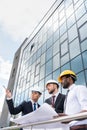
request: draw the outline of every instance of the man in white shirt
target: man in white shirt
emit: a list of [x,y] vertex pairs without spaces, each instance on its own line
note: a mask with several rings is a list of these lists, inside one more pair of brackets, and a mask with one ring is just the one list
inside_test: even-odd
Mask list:
[[[66,70],[62,72],[58,78],[58,80],[61,84],[64,89],[68,89],[68,91],[64,104],[64,113],[60,113],[59,116],[62,116],[71,115],[83,112],[87,112],[87,88],[85,86],[81,85],[75,85],[75,81],[77,80],[77,76],[76,75],[73,71],[69,70]],[[72,124],[75,125],[71,127],[70,130],[87,130],[87,119],[85,119],[81,121],[78,121],[78,125],[77,127],[76,122]]]

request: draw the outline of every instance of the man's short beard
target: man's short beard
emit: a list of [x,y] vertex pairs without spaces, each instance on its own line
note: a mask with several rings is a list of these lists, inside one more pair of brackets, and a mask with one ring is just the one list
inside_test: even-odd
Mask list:
[[67,89],[68,88],[70,84],[68,82],[62,87],[65,89]]
[[52,90],[48,93],[50,94],[54,94],[52,93],[56,90]]
[[63,88],[65,89],[69,88],[68,87],[64,85]]

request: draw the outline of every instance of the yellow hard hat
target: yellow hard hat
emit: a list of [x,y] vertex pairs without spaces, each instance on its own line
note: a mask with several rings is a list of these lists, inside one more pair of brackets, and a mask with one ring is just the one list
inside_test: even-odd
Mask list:
[[63,76],[70,75],[74,78],[75,82],[77,78],[77,77],[75,73],[73,71],[69,70],[64,70],[66,71],[61,72],[60,76],[58,77],[58,81],[61,82],[63,80],[61,79]]

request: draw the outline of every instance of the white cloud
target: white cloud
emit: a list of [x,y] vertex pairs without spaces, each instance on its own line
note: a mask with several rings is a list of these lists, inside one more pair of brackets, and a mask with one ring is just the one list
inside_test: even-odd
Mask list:
[[54,2],[56,0],[30,0],[32,1],[28,0],[7,0],[9,1],[4,0],[0,0],[0,20],[3,25],[4,29],[15,39],[20,39],[22,40],[29,36],[29,35],[33,30],[41,19],[42,19],[45,14],[49,9]]
[[11,70],[12,65],[11,64],[9,61],[5,61],[1,56],[0,59],[0,112],[1,112],[4,101],[5,93],[5,89],[1,86],[3,85],[7,86],[7,85],[9,78]]
[[[5,33],[9,34],[14,40],[14,41],[18,41],[16,40],[23,42],[24,39],[30,35],[30,34],[49,9],[51,6],[55,1],[56,0],[0,0],[0,28],[3,28]],[[2,84],[7,85],[8,80],[10,75],[11,67],[12,66],[10,62],[9,61],[5,61],[2,57],[0,57],[0,89],[0,109],[2,108],[3,102],[4,97],[5,93],[2,87],[1,86],[4,85]],[[7,49],[5,48],[4,48],[5,50]],[[1,104],[2,101],[2,106]],[[2,88],[2,91],[1,89]]]
[[0,58],[0,80],[4,80],[2,79],[6,80],[10,79],[9,78],[12,65],[9,61],[4,61],[4,60],[1,56]]

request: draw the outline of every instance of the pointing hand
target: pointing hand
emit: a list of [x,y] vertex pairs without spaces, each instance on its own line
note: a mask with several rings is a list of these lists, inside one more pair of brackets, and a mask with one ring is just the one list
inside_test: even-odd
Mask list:
[[6,96],[7,98],[11,98],[12,96],[12,94],[10,90],[6,89]]

